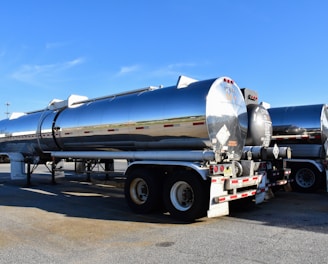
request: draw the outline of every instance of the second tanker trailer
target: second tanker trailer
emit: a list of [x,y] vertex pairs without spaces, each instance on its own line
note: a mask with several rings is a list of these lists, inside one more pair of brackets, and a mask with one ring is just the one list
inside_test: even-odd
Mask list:
[[[232,79],[224,77],[202,81],[196,81],[181,77],[175,86],[164,88],[149,88],[93,99],[88,99],[74,96],[65,101],[52,101],[46,109],[19,115],[0,121],[0,153],[10,157],[12,165],[12,177],[24,172],[24,165],[26,161],[35,163],[59,158],[112,160],[113,159],[125,159],[130,162],[126,171],[125,196],[128,204],[134,212],[145,213],[154,210],[162,203],[172,216],[186,220],[191,220],[201,217],[206,213],[210,217],[228,214],[229,210],[228,202],[233,200],[252,197],[258,202],[264,201],[264,193],[259,193],[259,189],[265,185],[265,177],[259,173],[254,173],[258,165],[252,158],[241,160],[247,136],[248,122],[256,122],[248,119],[246,105],[240,89]],[[256,137],[252,142],[267,142],[268,138],[267,132],[271,123],[266,122],[266,130],[247,137]]]
[[288,165],[292,170],[291,178],[294,180],[292,184],[295,190],[306,192],[314,191],[320,188],[324,189],[328,188],[328,127],[328,109],[326,104],[318,104],[316,105],[293,106],[272,108],[268,110],[272,119],[273,133],[272,142],[278,143],[282,146],[289,146],[292,151],[292,159],[288,160]]

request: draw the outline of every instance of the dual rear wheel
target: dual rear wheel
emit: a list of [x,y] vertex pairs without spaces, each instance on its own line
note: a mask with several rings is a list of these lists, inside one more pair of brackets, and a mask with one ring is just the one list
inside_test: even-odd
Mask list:
[[295,164],[291,166],[292,172],[291,177],[294,181],[292,182],[292,186],[294,190],[301,192],[313,192],[320,188],[321,186],[323,177],[321,172],[316,168],[313,165],[304,163],[305,164]]
[[137,213],[148,213],[152,211],[160,209],[164,206],[171,216],[178,219],[186,221],[193,221],[198,218],[205,216],[208,207],[209,187],[199,176],[196,172],[183,170],[179,170],[175,173],[165,177],[155,170],[138,168],[132,171],[127,175],[127,179],[125,185],[125,197],[130,208]]

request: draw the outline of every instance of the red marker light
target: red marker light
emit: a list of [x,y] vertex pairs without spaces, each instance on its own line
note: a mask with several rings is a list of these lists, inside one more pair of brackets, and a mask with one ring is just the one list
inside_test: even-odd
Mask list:
[[253,101],[257,100],[259,98],[257,96],[253,95],[248,95],[248,99],[252,100]]
[[234,84],[234,82],[232,80],[224,78],[223,81],[229,83],[230,84]]

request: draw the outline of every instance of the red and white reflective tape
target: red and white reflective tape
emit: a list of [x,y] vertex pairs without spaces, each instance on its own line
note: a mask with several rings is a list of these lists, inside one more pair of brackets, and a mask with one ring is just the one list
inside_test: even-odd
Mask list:
[[227,181],[227,179],[220,177],[219,179],[215,178],[212,178],[211,182],[214,183],[218,183],[219,181],[224,182],[226,179]]
[[250,177],[240,179],[236,178],[237,179],[231,179],[230,182],[232,184],[238,184],[252,181],[256,181],[258,180],[258,176],[256,176],[249,178]]
[[239,199],[248,197],[253,196],[257,194],[257,191],[255,190],[248,190],[250,191],[246,191],[235,194],[221,196],[219,197],[215,197],[214,200],[217,204],[218,203],[226,202]]

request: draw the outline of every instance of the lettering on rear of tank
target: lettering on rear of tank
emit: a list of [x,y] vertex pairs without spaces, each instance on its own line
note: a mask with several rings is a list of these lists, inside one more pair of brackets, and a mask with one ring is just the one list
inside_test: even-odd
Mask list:
[[232,102],[236,103],[237,99],[236,92],[233,86],[225,86],[226,96],[227,100]]
[[265,146],[269,146],[271,141],[272,131],[272,129],[271,122],[265,122],[264,125],[264,137],[261,138],[261,139],[263,143],[262,145]]

